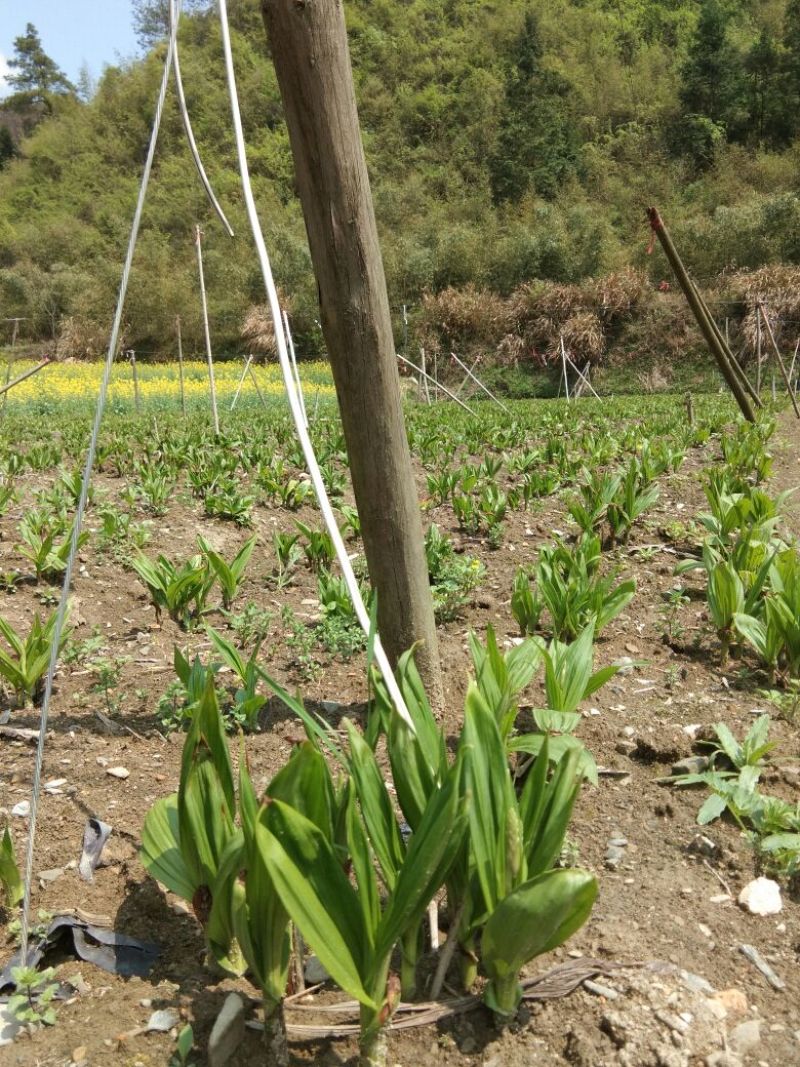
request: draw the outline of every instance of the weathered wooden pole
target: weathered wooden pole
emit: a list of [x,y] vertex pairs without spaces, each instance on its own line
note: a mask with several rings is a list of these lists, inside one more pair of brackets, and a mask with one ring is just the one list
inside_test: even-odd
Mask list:
[[726,355],[723,344],[686,269],[656,208],[652,207],[647,210],[650,226],[658,239],[681,287],[707,344],[738,404],[742,414],[747,421],[755,422],[754,410],[747,392]]
[[129,360],[131,364],[134,395],[135,413],[140,414],[140,398],[137,368],[135,350],[129,350],[128,353]]
[[322,326],[340,407],[370,577],[377,592],[380,637],[392,663],[415,642],[423,642],[416,658],[432,701],[441,704],[441,672],[419,506],[405,427],[387,290],[359,124],[342,0],[262,0],[261,6],[281,93],[294,160],[295,173],[320,297]]
[[24,372],[12,381],[6,383],[0,389],[0,393],[5,397],[9,391],[19,384],[40,371],[53,361],[49,358],[45,358],[43,361]]

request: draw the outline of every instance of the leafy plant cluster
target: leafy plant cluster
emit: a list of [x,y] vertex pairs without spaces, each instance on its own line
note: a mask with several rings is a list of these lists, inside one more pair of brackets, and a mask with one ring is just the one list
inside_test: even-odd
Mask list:
[[[341,724],[348,743],[262,672],[263,679],[303,722],[307,736],[258,799],[241,749],[237,790],[211,676],[205,680],[185,742],[179,792],[156,803],[144,821],[142,859],[151,874],[194,906],[211,957],[230,974],[249,974],[262,993],[268,1046],[276,1063],[289,1062],[282,1007],[293,943],[288,929],[294,924],[338,985],[360,1003],[360,1039],[363,1064],[386,1063],[386,1028],[401,998],[416,996],[426,906],[444,888],[453,936],[460,947],[461,981],[469,989],[480,970],[485,974],[484,1000],[499,1019],[512,1019],[521,1000],[520,971],[528,961],[562,943],[587,920],[598,888],[589,872],[557,866],[573,806],[591,761],[573,733],[578,702],[611,675],[615,667],[592,675],[592,628],[572,645],[544,648],[531,639],[503,656],[490,630],[485,646],[471,638],[475,677],[467,694],[464,726],[452,757],[428,703],[410,652],[401,661],[397,674],[413,723],[413,730],[394,711],[381,681],[363,735],[348,719]],[[518,698],[544,659],[552,704],[534,735],[517,734]],[[390,793],[375,753],[379,738],[384,737],[396,794]]]

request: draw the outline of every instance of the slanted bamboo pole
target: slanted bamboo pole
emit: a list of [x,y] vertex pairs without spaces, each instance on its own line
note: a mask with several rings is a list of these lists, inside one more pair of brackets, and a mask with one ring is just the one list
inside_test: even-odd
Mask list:
[[567,403],[571,402],[570,401],[569,387],[566,360],[566,352],[563,337],[563,335],[560,335],[560,343],[563,381]]
[[135,350],[128,350],[128,356],[132,369],[132,375],[134,394],[135,413],[139,414],[141,409],[137,366],[136,359]]
[[46,366],[53,362],[50,358],[45,358],[42,362],[29,369],[12,381],[8,382],[0,388],[0,395],[5,395],[16,386],[41,370]]
[[[763,320],[771,345],[779,366],[784,382],[786,386],[797,418],[800,419],[800,408],[799,410],[796,396],[792,388],[790,379],[787,373],[785,365],[775,339],[773,331],[764,307],[763,303],[759,302],[757,306]],[[773,397],[775,396],[774,381],[773,375]]]
[[735,398],[746,421],[755,422],[755,413],[748,394],[727,357],[723,345],[717,335],[697,291],[694,286],[656,207],[652,207],[647,210],[650,226],[657,237],[673,270],[706,342],[724,378]]
[[699,301],[719,342],[723,346],[723,350],[730,362],[735,373],[757,407],[762,409],[763,403],[759,394],[751,384],[737,358],[733,353],[728,343],[727,336],[728,332],[726,319],[726,336],[724,337],[708,307],[707,303],[694,282],[692,283]]
[[451,356],[456,362],[479,387],[484,392],[507,414],[511,414],[510,409],[497,398],[480,380],[473,372],[473,371],[464,364],[454,352],[451,352]]
[[448,396],[471,415],[475,416],[475,412],[470,408],[454,394],[448,390],[445,386],[436,383],[434,379],[419,367],[405,357],[398,353],[397,358],[426,378],[432,381]]
[[246,357],[244,368],[239,380],[231,406],[230,410],[233,411],[237,402],[245,379],[251,364],[253,358],[252,353]]

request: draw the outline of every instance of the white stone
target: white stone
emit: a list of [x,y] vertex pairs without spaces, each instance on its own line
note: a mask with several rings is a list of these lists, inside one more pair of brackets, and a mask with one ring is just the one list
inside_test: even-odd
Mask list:
[[751,913],[758,915],[769,915],[779,913],[782,909],[782,902],[778,883],[765,877],[760,877],[753,880],[744,887],[738,897],[738,903]]

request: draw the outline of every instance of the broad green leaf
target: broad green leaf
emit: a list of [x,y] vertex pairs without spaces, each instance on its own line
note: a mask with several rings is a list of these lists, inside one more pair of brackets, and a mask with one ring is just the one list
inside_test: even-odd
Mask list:
[[187,901],[192,901],[197,885],[182,856],[180,844],[177,793],[158,800],[146,813],[142,834],[141,861],[151,876],[166,886],[169,890]]

